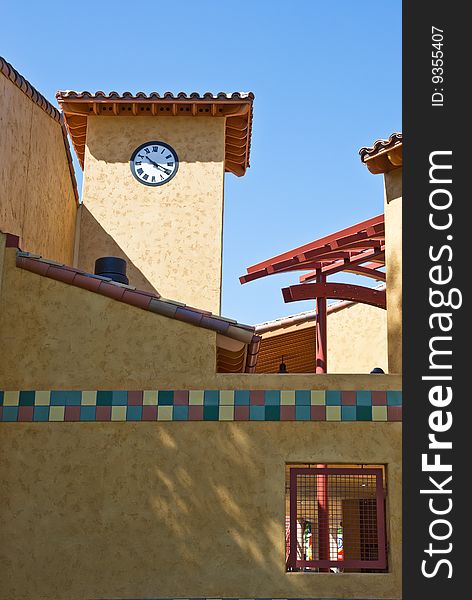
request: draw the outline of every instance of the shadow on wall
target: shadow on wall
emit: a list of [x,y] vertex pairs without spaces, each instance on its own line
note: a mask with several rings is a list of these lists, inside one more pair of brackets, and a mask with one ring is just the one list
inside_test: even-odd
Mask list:
[[[268,461],[257,438],[270,444],[270,431],[266,428],[254,437],[253,428],[225,427],[223,423],[158,423],[133,425],[129,422],[119,425],[81,424],[75,427],[37,429],[35,449],[22,453],[24,487],[12,473],[6,473],[7,497],[23,508],[16,516],[14,533],[6,535],[5,553],[20,540],[29,547],[24,566],[30,575],[21,587],[29,599],[32,585],[41,596],[56,597],[58,589],[68,589],[71,597],[114,597],[237,596],[249,589],[255,597],[266,594],[271,581],[285,576],[284,508],[285,504],[285,471],[283,457],[276,452]],[[291,580],[293,591],[297,589],[297,580]],[[38,516],[37,501],[43,508]],[[77,447],[77,429],[81,443]]]
[[125,259],[127,263],[127,274],[130,285],[134,286],[138,289],[154,293],[159,293],[143,274],[140,269],[136,267],[129,257],[122,249],[111,235],[104,229],[87,208],[83,203],[80,208],[81,213],[80,234],[82,243],[82,235],[85,234],[87,239],[87,250],[82,253],[82,244],[79,245],[78,268],[94,274],[95,260],[103,256],[115,256]]

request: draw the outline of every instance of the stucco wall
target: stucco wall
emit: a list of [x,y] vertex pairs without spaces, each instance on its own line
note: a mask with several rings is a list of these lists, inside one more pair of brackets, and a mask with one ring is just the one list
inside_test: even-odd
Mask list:
[[215,332],[192,326],[125,304],[95,293],[34,274],[15,266],[16,253],[15,249],[6,249],[4,265],[4,276],[0,299],[0,340],[2,348],[8,348],[8,352],[3,352],[0,364],[0,381],[5,389],[45,389],[45,385],[57,389],[89,389],[97,384],[99,389],[116,389],[124,385],[126,389],[149,389],[146,384],[164,378],[185,379],[187,375],[196,372],[215,372]]
[[398,168],[385,174],[385,215],[387,290],[388,336],[388,351],[389,373],[402,373],[402,169]]
[[[130,284],[155,290],[165,297],[218,313],[220,309],[224,159],[224,118],[207,117],[111,117],[95,116],[88,119],[83,191],[83,199],[78,266],[93,273],[95,259],[108,253],[128,259]],[[131,153],[142,143],[153,140],[165,141],[176,150],[180,162],[178,174],[165,185],[154,187],[142,185],[132,175],[129,165]]]
[[0,363],[0,390],[51,389],[129,389],[299,389],[372,390],[401,390],[401,376],[384,376],[337,374],[318,375],[288,374],[215,374],[215,355],[216,333],[160,316],[85,290],[43,277],[16,267],[16,250],[8,247],[5,252],[2,282],[0,286],[0,348],[4,349]]
[[380,367],[386,372],[388,371],[387,358],[387,311],[364,304],[351,304],[340,310],[329,314],[327,322],[327,339],[328,373],[369,373],[375,367]]
[[[327,324],[328,358],[328,372],[332,374],[342,373],[351,374],[369,373],[375,365],[387,372],[387,315],[385,310],[367,305],[355,304],[348,304],[342,308],[328,313]],[[300,372],[315,372],[315,325],[313,320],[262,333],[262,341],[257,369],[258,372],[268,372],[277,373],[282,354],[289,373]]]
[[[0,514],[2,532],[1,557],[2,587],[4,600],[81,600],[88,598],[197,597],[400,598],[401,520],[400,424],[394,423],[193,423],[170,423],[74,424],[3,424],[1,437],[3,509]],[[383,463],[387,465],[388,500],[389,574],[314,574],[285,572],[285,463]]]
[[55,260],[72,264],[77,206],[60,124],[52,118],[6,77],[0,72],[0,231],[18,235],[25,250],[43,255]]

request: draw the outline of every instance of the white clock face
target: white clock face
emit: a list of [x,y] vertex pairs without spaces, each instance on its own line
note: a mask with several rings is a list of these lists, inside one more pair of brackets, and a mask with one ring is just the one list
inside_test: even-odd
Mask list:
[[134,176],[140,183],[150,186],[157,186],[162,185],[170,181],[177,173],[179,163],[177,155],[174,149],[166,143],[159,141],[149,141],[138,147],[133,153],[130,160],[130,165],[131,171]]

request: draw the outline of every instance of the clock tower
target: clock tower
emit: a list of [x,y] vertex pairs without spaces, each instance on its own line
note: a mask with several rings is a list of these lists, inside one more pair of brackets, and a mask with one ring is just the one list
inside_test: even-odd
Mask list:
[[224,173],[229,172],[242,177],[249,165],[253,93],[216,94],[139,94],[95,93],[65,91],[57,94],[73,144],[84,172],[82,198],[76,237],[75,265],[93,273],[95,259],[109,255],[127,259],[130,284],[142,289],[159,292],[164,297],[216,313],[220,312],[221,286]]

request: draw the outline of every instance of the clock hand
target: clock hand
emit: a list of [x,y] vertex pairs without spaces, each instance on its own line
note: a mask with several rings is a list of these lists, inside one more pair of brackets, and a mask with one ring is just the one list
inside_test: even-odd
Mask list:
[[146,157],[150,162],[152,164],[157,168],[169,175],[171,172],[170,170],[166,169],[159,164],[155,162],[148,157]]

